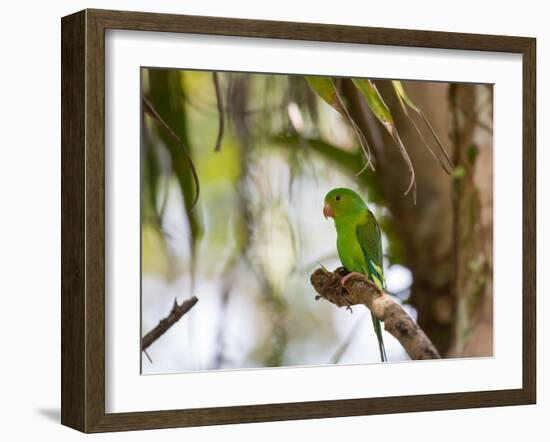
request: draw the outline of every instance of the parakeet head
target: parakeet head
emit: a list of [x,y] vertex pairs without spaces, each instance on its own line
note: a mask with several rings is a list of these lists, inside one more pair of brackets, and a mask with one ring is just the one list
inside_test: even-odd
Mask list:
[[324,201],[323,213],[325,217],[331,217],[335,219],[360,212],[367,207],[363,200],[357,193],[350,189],[346,188],[335,188],[326,194]]

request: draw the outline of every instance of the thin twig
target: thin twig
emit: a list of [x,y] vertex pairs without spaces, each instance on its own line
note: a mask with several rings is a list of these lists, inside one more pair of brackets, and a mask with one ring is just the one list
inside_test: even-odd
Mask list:
[[336,84],[332,83],[335,93],[335,97],[337,98],[339,107],[341,108],[343,116],[346,118],[354,131],[365,156],[366,160],[365,164],[361,170],[354,175],[358,176],[370,167],[373,172],[375,169],[372,159],[371,149],[365,136],[361,130],[353,119],[346,106],[337,88]]
[[446,151],[440,142],[439,142],[435,132],[426,117],[421,113],[423,119],[426,125],[431,129],[432,135],[436,139],[437,143],[440,148],[440,151],[443,151],[446,159],[447,159],[447,163],[443,161],[441,157],[434,152],[425,138],[422,132],[414,120],[412,116],[409,115],[405,107],[403,107],[403,111],[415,129],[419,137],[433,157],[441,166],[448,175],[451,175],[454,168],[450,159]]
[[153,362],[150,356],[146,350],[143,350],[144,353],[147,358],[152,365]]
[[159,321],[159,324],[142,338],[141,346],[141,350],[144,351],[167,331],[198,302],[198,298],[194,296],[178,304],[175,298],[172,309],[167,317]]
[[216,97],[218,109],[219,125],[218,134],[215,146],[215,152],[218,152],[221,148],[221,142],[223,137],[224,131],[224,124],[225,116],[223,99],[221,89],[219,78],[217,72],[213,72],[212,75],[216,93]]
[[[401,107],[405,115],[413,125],[415,129],[425,146],[448,174],[451,175],[454,166],[446,150],[430,122],[422,110],[418,107],[414,103],[406,93],[404,87],[401,82],[392,80],[392,84]],[[412,117],[408,113],[408,108],[415,112],[423,121],[429,130],[432,136],[439,148],[439,153],[437,156],[430,146]],[[446,164],[441,157],[441,153],[442,153],[446,162]]]
[[419,108],[419,114],[430,131],[432,135],[444,156],[450,168],[454,170],[454,165],[448,153],[429,120],[423,111]]
[[396,143],[407,166],[409,170],[410,177],[410,181],[408,186],[403,195],[407,195],[413,189],[413,203],[416,204],[416,180],[414,168],[412,162],[408,153],[394,125],[392,130],[390,130],[390,134]]

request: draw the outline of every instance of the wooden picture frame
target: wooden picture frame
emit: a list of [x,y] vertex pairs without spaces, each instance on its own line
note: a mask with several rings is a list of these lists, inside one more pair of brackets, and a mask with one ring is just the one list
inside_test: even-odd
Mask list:
[[[536,261],[535,117],[536,113],[536,42],[533,38],[315,24],[99,10],[86,10],[62,18],[62,311],[62,424],[86,432],[96,432],[317,418],[527,404],[536,403],[536,324],[535,295]],[[151,31],[281,39],[500,52],[521,54],[523,69],[523,332],[523,386],[519,389],[323,401],[138,412],[109,414],[105,412],[105,86],[105,33],[107,29]]]

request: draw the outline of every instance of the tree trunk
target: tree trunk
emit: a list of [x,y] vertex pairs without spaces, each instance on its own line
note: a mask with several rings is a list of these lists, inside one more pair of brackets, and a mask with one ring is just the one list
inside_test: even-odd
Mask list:
[[484,128],[492,123],[492,89],[486,86],[458,85],[451,85],[449,97],[452,110],[452,136],[456,147],[455,162],[461,172],[455,181],[454,209],[456,226],[455,231],[455,248],[456,278],[455,287],[457,312],[455,326],[455,339],[448,356],[474,357],[479,356],[491,356],[493,352],[493,283],[492,278],[493,260],[493,167],[492,131]]

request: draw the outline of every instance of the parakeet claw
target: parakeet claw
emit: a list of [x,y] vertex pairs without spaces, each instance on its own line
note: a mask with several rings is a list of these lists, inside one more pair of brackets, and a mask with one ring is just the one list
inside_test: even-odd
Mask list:
[[365,276],[357,272],[351,272],[344,276],[341,280],[341,285],[344,287],[349,278],[353,276],[358,276],[363,277]]

